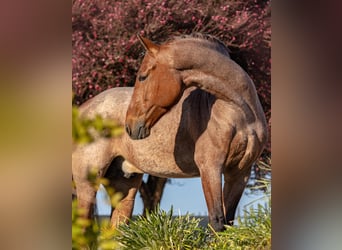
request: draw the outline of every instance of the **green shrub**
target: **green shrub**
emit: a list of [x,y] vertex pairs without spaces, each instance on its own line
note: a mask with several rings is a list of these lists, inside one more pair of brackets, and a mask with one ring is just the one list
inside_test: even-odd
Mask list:
[[72,250],[86,250],[84,249],[95,250],[99,249],[106,250],[117,249],[119,245],[114,239],[113,241],[113,236],[118,233],[117,230],[110,225],[110,221],[104,221],[101,223],[93,219],[87,219],[82,217],[83,211],[77,207],[77,200],[74,200],[72,204]]
[[78,107],[73,105],[72,110],[72,135],[73,141],[80,144],[85,143],[89,143],[95,141],[91,133],[91,130],[95,130],[100,136],[105,137],[114,137],[122,134],[123,130],[122,126],[117,125],[115,122],[109,120],[105,120],[100,116],[98,115],[93,119],[80,118]]
[[196,219],[188,214],[184,216],[179,216],[173,217],[173,212],[172,207],[169,212],[165,212],[158,207],[156,210],[151,213],[147,212],[146,217],[140,216],[136,219],[131,221],[129,225],[121,225],[119,228],[120,234],[115,238],[120,244],[122,249],[152,249],[150,250],[159,249],[157,250],[166,249],[200,249],[205,243],[208,234],[207,230],[199,226],[200,219]]
[[83,218],[84,211],[78,208],[77,205],[77,201],[73,199],[72,204],[72,249],[80,249],[84,248],[90,244],[91,242],[95,240],[95,232],[94,234],[90,233],[90,229],[93,228],[91,224],[91,220]]
[[243,211],[243,216],[238,218],[236,226],[227,226],[226,231],[217,233],[204,228],[199,225],[200,220],[189,215],[173,217],[173,210],[166,212],[158,208],[151,213],[147,213],[146,217],[140,216],[133,220],[131,220],[129,225],[121,225],[116,233],[112,232],[111,236],[106,239],[112,238],[113,242],[118,242],[118,247],[112,249],[118,249],[123,250],[127,249],[134,250],[138,249],[151,250],[167,250],[196,249],[214,250],[223,249],[271,249],[271,221],[270,198],[267,205],[263,206],[259,204],[256,209],[252,207]]
[[227,226],[225,231],[218,233],[214,233],[215,236],[211,238],[207,248],[205,249],[234,249],[238,250],[243,249],[271,249],[271,213],[269,205],[263,206],[259,204],[257,209],[251,208],[248,210],[244,210],[242,219],[240,216],[238,219],[238,225],[229,227]]

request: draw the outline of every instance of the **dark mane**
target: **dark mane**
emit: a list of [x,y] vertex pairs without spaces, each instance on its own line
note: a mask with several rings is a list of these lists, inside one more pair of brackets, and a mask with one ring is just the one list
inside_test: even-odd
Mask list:
[[229,49],[223,42],[213,35],[196,32],[189,35],[185,35],[175,36],[171,37],[166,43],[170,44],[171,43],[175,41],[184,40],[182,39],[188,40],[192,40],[197,39],[200,41],[202,40],[207,41],[213,44],[215,49],[216,49],[222,53],[227,55],[228,56],[231,51]]

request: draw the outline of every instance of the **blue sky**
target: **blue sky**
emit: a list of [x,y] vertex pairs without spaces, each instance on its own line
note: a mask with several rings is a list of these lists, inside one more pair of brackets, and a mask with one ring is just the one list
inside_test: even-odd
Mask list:
[[[165,187],[163,196],[160,205],[162,209],[168,211],[173,207],[174,214],[179,214],[183,215],[188,212],[195,215],[201,215],[203,216],[208,214],[204,196],[201,185],[200,178],[179,179],[173,178],[175,179],[171,179],[171,183],[167,183]],[[246,205],[259,198],[263,197],[262,193],[250,195],[245,192],[242,197],[240,201],[237,213],[243,209]],[[104,193],[100,191],[97,196],[98,204],[99,214],[104,215],[110,214],[110,208],[108,204],[103,200]],[[136,199],[133,214],[138,215],[142,213],[143,207],[142,201],[138,192]],[[258,203],[264,204],[265,200],[260,200],[256,203],[252,203],[254,205]]]

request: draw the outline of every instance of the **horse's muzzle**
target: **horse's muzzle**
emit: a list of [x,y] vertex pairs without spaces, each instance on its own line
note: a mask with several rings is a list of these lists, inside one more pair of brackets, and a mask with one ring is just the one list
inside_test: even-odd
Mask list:
[[150,134],[150,129],[144,125],[146,124],[142,122],[138,122],[135,124],[133,124],[132,128],[131,126],[127,124],[125,125],[125,129],[127,133],[130,137],[131,139],[136,140],[143,139],[149,136]]

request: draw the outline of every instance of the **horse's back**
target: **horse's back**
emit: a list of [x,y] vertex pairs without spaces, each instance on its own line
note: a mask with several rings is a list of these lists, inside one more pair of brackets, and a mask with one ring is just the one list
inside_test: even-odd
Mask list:
[[126,112],[133,92],[133,87],[117,87],[119,88],[114,88],[104,91],[92,98],[87,101],[80,106],[79,110],[82,117],[93,118],[97,115],[101,115],[102,119],[113,119],[120,124],[124,124]]

